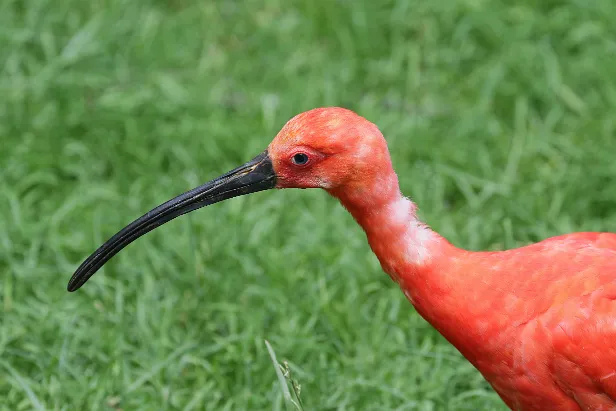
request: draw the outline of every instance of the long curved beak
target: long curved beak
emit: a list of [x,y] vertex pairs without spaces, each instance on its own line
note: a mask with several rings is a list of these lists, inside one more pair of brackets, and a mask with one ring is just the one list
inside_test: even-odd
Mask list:
[[269,189],[276,188],[276,175],[267,150],[249,162],[215,179],[174,198],[160,205],[134,221],[113,236],[84,261],[75,272],[68,283],[67,290],[72,292],[77,290],[109,260],[120,251],[135,240],[156,228],[177,217],[203,207],[234,197]]

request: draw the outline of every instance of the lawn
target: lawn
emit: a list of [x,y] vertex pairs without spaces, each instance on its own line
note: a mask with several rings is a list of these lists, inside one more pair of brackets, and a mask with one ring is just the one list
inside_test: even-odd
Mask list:
[[261,0],[238,1],[190,0],[1,0],[0,15],[0,410],[289,410],[264,340],[269,340],[280,362],[287,361],[294,379],[299,381],[304,410],[504,410],[499,398],[471,365],[417,314],[372,255],[360,228],[335,200],[316,190],[268,191],[214,205],[167,224],[124,250],[77,293],[66,293],[66,283],[79,263],[113,233],[157,204],[245,162],[263,150],[282,125],[294,114],[318,106],[338,105],[352,109],[376,123],[387,138],[403,192],[417,202],[424,220],[456,245],[473,250],[509,248],[570,231],[616,231],[616,1],[499,0]]

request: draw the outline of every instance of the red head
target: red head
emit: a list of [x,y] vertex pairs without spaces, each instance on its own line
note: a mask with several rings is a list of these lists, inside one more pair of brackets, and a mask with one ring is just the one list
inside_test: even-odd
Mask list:
[[277,176],[277,188],[322,188],[338,197],[356,196],[364,198],[368,194],[376,194],[382,198],[385,193],[398,188],[386,142],[376,125],[353,112],[343,108],[332,107],[328,108],[318,108],[299,114],[287,122],[267,148]]

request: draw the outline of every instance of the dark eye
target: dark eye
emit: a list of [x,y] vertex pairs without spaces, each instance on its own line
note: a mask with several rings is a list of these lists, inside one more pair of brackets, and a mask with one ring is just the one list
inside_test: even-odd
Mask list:
[[297,165],[305,165],[308,161],[309,159],[307,155],[303,153],[298,153],[294,155],[292,159],[292,162]]

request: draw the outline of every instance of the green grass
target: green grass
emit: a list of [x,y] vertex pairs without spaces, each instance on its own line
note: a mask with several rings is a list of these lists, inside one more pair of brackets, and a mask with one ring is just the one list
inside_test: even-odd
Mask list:
[[0,410],[285,410],[282,390],[264,340],[269,340],[280,362],[288,361],[306,410],[503,410],[503,405],[479,374],[418,315],[386,274],[382,273],[358,226],[333,199],[315,190],[258,193],[212,206],[175,221],[146,236],[117,256],[78,293],[67,294],[65,286],[76,266],[115,231],[154,206],[249,159],[264,149],[283,123],[295,113],[318,106],[336,105],[351,108],[377,123],[388,139],[403,191],[419,204],[423,219],[457,245],[474,250],[508,248],[562,233],[583,230],[616,231],[616,3],[612,0],[581,1],[313,0],[214,1],[210,0],[2,0],[0,12]]

